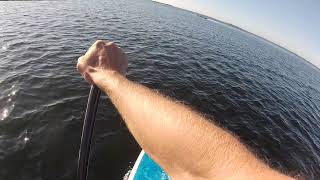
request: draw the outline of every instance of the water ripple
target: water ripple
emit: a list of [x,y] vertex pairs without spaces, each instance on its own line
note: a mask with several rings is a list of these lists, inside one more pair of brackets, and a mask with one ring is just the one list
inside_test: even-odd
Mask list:
[[[74,179],[81,127],[89,88],[75,70],[76,59],[97,39],[107,39],[117,42],[128,54],[130,60],[128,78],[146,85],[187,104],[212,118],[218,124],[238,135],[243,142],[262,159],[273,167],[289,174],[300,174],[310,179],[320,179],[320,70],[288,52],[249,34],[216,22],[206,20],[189,12],[147,1],[137,1],[119,0],[117,1],[78,1],[0,2],[1,31],[0,40],[0,179]],[[108,98],[104,96],[99,107],[90,173],[91,179],[105,179],[106,169],[111,170],[107,173],[110,179],[121,179],[130,168],[130,162],[134,161],[140,150]]]
[[13,110],[15,106],[15,104],[14,100],[18,91],[14,84],[12,85],[9,93],[1,95],[4,97],[0,98],[0,120],[2,121],[6,119],[10,114]]

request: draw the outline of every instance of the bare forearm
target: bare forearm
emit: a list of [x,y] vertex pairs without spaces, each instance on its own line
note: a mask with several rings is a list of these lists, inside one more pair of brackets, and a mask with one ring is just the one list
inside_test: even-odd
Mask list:
[[117,73],[110,73],[107,80],[102,81],[98,84],[109,96],[123,117],[133,135],[146,152],[166,170],[170,174],[181,175],[186,172],[201,177],[207,177],[216,176],[216,178],[227,175],[249,175],[247,176],[259,175],[254,171],[258,169],[270,171],[273,175],[277,176],[277,172],[272,172],[269,168],[259,161],[235,138],[227,132],[209,122],[199,114],[187,107],[162,96],[155,92],[141,85],[132,82]]
[[127,80],[124,76],[128,65],[128,59],[126,55],[118,46],[111,42],[98,40],[89,49],[86,53],[78,59],[77,68],[86,81],[97,85],[108,94],[114,104],[122,115],[130,130],[138,142],[154,160],[160,164],[172,179],[274,179],[286,179],[289,178],[277,172],[272,170],[258,160],[234,137],[226,131],[211,123],[199,114],[187,107],[162,96],[159,94],[145,87]]

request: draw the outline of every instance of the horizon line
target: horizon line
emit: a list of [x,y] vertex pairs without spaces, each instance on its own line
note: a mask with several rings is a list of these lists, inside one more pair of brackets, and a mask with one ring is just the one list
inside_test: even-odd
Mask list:
[[179,7],[177,6],[162,2],[160,2],[157,0],[151,0],[152,2],[157,3],[175,8],[185,11],[193,13],[197,15],[201,18],[203,18],[209,20],[209,19],[223,24],[242,31],[249,34],[257,37],[282,49],[300,58],[310,65],[311,65],[320,71],[320,65],[319,67],[315,64],[314,64],[307,58],[294,51],[289,49],[289,48],[272,41],[267,38],[249,31],[244,28],[238,26],[228,22],[212,17],[208,15],[203,14],[199,12],[197,12]]

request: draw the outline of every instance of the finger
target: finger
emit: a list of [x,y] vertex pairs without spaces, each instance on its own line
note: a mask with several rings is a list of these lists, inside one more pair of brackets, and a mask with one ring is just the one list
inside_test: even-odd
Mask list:
[[85,70],[85,65],[84,56],[82,56],[78,58],[77,65],[77,70],[82,74]]
[[93,82],[91,78],[87,72],[85,72],[84,74],[84,78],[91,86],[93,83]]
[[99,50],[102,49],[110,43],[109,41],[105,40],[97,40],[90,48]]
[[83,60],[83,56],[80,56],[77,61],[77,63],[79,63]]
[[104,57],[103,56],[99,56],[98,59],[98,66],[103,66],[104,64],[104,60],[103,62]]

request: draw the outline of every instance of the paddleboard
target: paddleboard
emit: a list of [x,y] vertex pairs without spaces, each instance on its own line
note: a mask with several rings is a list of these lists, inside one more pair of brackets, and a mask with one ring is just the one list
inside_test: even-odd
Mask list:
[[169,178],[168,176],[158,164],[156,163],[142,150],[138,157],[130,174],[128,180],[169,180]]

